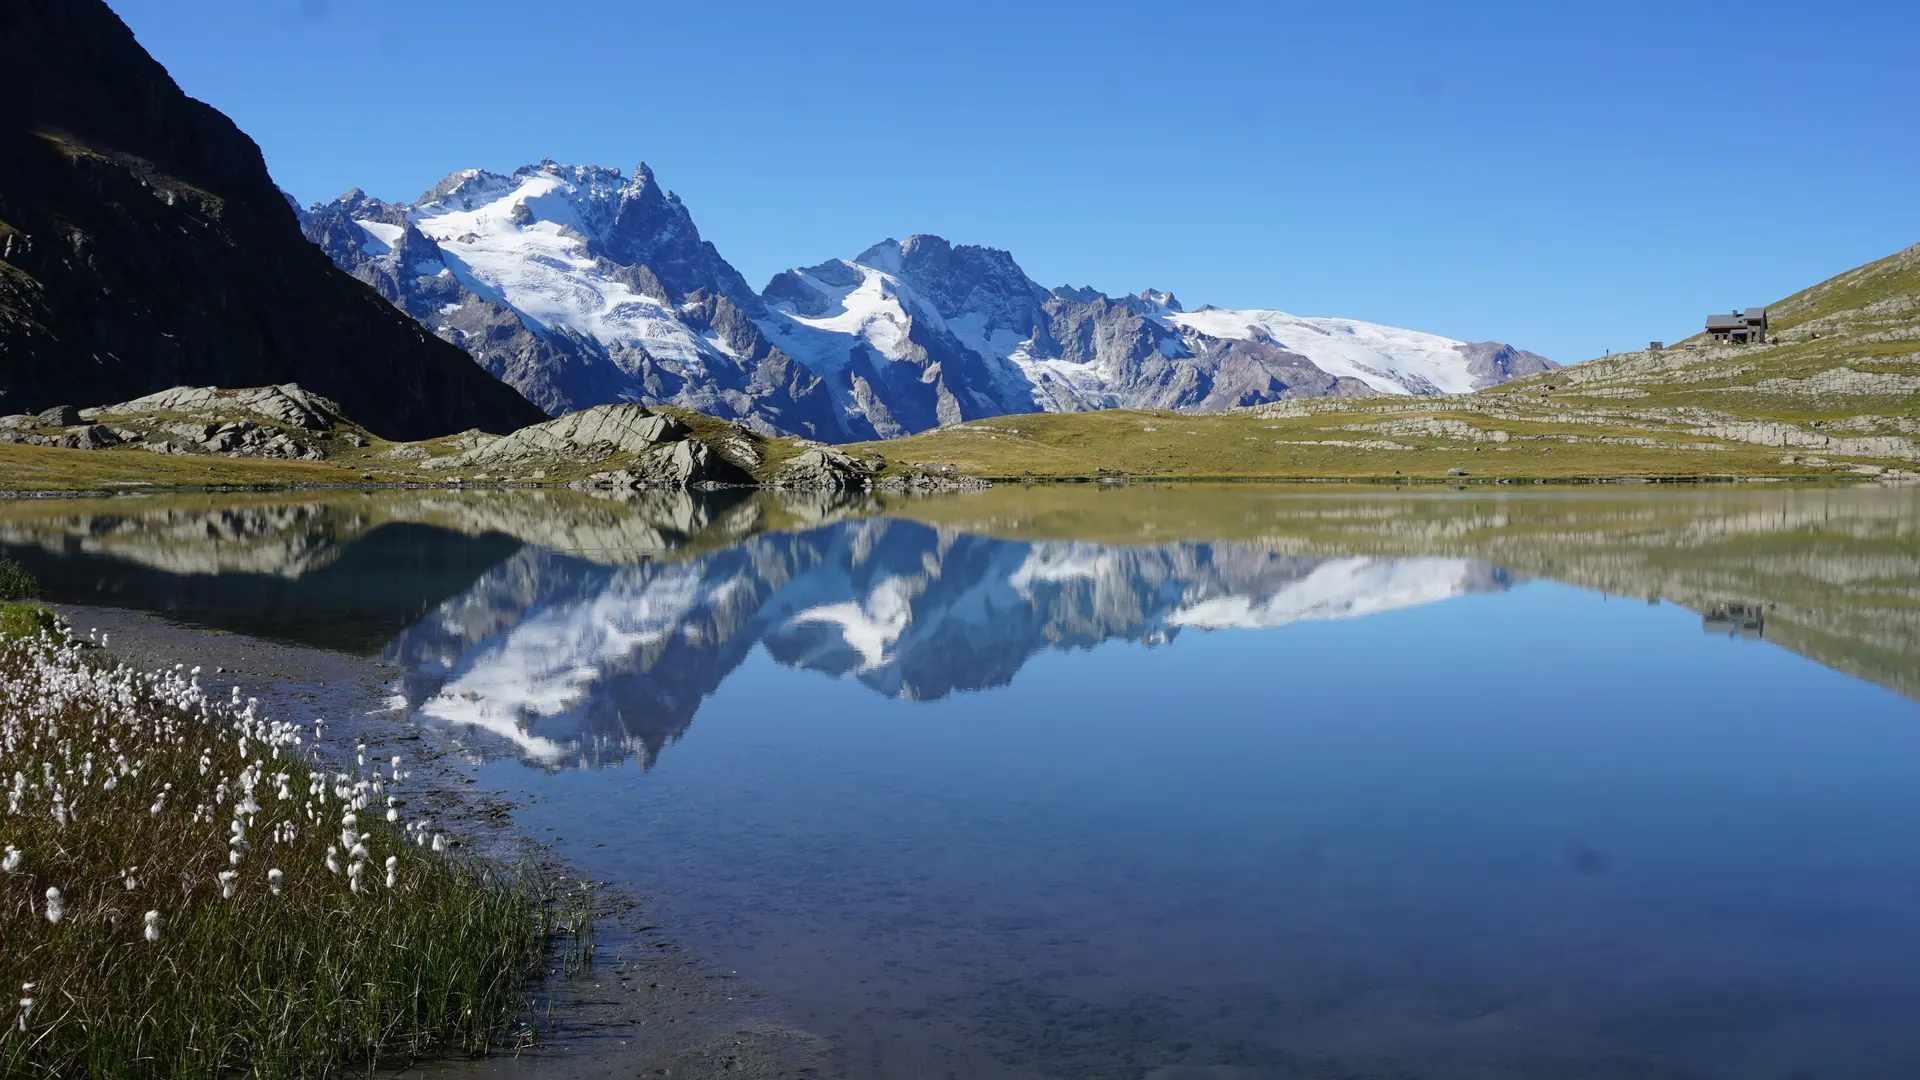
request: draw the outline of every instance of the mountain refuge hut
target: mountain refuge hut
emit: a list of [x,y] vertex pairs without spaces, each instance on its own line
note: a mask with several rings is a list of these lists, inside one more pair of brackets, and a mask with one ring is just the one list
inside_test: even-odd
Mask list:
[[1716,342],[1724,344],[1765,344],[1768,324],[1766,307],[1752,307],[1744,311],[1736,310],[1730,313],[1708,315],[1704,329]]

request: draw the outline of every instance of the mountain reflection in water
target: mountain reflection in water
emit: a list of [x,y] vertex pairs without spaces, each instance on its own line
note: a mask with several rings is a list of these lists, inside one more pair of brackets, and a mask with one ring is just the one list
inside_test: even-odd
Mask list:
[[758,644],[779,664],[857,679],[881,695],[921,700],[1006,686],[1034,653],[1049,649],[1087,649],[1111,640],[1164,645],[1184,630],[1276,627],[1303,620],[1351,618],[1507,586],[1509,576],[1494,567],[1454,558],[1307,557],[1236,545],[1182,544],[1154,547],[1010,541],[943,531],[912,522],[866,518],[799,533],[761,535],[720,553],[682,561],[611,567],[529,546],[398,637],[381,655],[406,669],[400,692],[420,717],[497,734],[533,763],[600,763],[638,753],[646,764],[688,727],[700,705]]
[[649,765],[757,644],[779,664],[854,679],[885,696],[923,700],[1005,686],[1035,653],[1122,641],[1155,647],[1184,632],[1361,617],[1545,577],[1612,594],[1682,603],[1700,613],[1705,631],[1764,638],[1913,697],[1920,696],[1920,493],[1912,489],[1546,493],[1327,492],[1244,486],[1006,489],[941,499],[647,492],[621,502],[561,492],[383,492],[264,497],[197,496],[10,505],[0,511],[0,555],[24,561],[49,587],[51,598],[158,611],[185,622],[380,656],[403,667],[395,695],[424,720],[448,725],[479,754],[513,753],[538,766],[607,764],[633,754]]

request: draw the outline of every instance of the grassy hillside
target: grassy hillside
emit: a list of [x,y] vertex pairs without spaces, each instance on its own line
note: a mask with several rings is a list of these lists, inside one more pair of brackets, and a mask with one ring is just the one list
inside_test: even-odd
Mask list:
[[1002,417],[956,425],[879,445],[890,459],[944,465],[988,478],[1089,479],[1103,477],[1424,479],[1800,478],[1911,473],[1920,456],[1920,252],[1918,245],[1790,296],[1770,308],[1776,339],[1765,346],[1717,346],[1695,338],[1665,351],[1621,354],[1536,375],[1477,393],[1446,397],[1295,401],[1206,416],[1130,411]]

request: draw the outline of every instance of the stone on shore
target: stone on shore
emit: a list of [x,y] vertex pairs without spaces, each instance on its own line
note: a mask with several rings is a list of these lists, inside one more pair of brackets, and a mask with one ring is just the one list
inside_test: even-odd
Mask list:
[[819,445],[810,447],[785,463],[775,475],[770,486],[806,490],[853,490],[872,486],[874,470],[844,452],[829,446]]

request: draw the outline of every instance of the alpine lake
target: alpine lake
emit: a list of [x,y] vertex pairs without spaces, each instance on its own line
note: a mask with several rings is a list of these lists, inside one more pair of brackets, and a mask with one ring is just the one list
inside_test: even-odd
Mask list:
[[1771,486],[1413,489],[1247,485],[1017,486],[931,498],[651,492],[621,502],[562,491],[385,490],[0,502],[0,554],[32,569],[54,602],[143,612],[182,627],[333,651],[379,669],[381,722],[412,727],[486,789],[525,791],[509,822],[593,878],[628,884],[687,954],[728,972],[826,1048],[818,1074],[851,1077],[1376,1078],[1870,1078],[1920,1076],[1920,488]]

